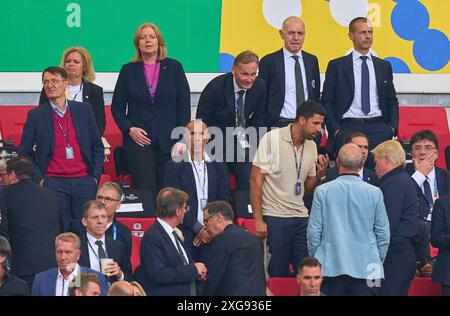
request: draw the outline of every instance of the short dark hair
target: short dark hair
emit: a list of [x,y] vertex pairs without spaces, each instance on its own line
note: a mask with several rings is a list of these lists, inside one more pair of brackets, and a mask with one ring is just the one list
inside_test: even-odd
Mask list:
[[67,73],[65,69],[61,67],[57,66],[49,66],[51,67],[47,67],[42,73],[41,80],[43,81],[44,74],[47,72],[52,74],[54,75],[58,75],[58,74],[65,80],[67,80]]
[[233,64],[233,66],[237,66],[239,64],[248,64],[254,62],[258,64],[259,64],[259,57],[253,52],[249,50],[247,50],[238,54],[235,58]]
[[75,296],[75,290],[79,289],[82,293],[86,292],[90,282],[95,283],[100,287],[100,282],[98,277],[97,274],[93,273],[89,273],[81,272],[77,279],[69,283],[69,288],[68,290],[69,296]]
[[99,209],[105,209],[104,205],[99,202],[96,200],[90,200],[84,204],[82,211],[82,216],[83,218],[87,218],[89,215],[89,210],[92,208]]
[[368,136],[365,134],[361,132],[355,132],[350,134],[349,134],[345,137],[343,141],[343,145],[345,144],[352,143],[352,140],[357,137],[362,137],[366,139],[369,142]]
[[9,175],[13,171],[19,179],[28,179],[32,178],[33,174],[33,168],[34,166],[31,160],[24,156],[18,156],[11,159],[6,162],[6,171]]
[[325,116],[326,112],[325,108],[319,103],[314,101],[309,100],[302,103],[297,107],[296,114],[296,121],[298,121],[300,117],[304,117],[307,120],[317,114],[318,115]]
[[353,19],[349,24],[349,31],[350,33],[354,33],[355,29],[355,24],[358,22],[366,22],[366,24],[369,20],[365,17],[357,17]]
[[426,129],[416,132],[411,138],[410,143],[411,148],[416,143],[420,141],[426,140],[431,141],[435,145],[437,150],[439,150],[439,144],[438,139],[436,135],[433,131]]
[[231,221],[234,221],[234,214],[231,206],[228,202],[224,201],[212,201],[214,202],[209,202],[205,207],[209,216],[211,217],[218,213],[222,214],[223,217]]
[[300,263],[298,267],[298,274],[300,274],[305,266],[308,267],[317,267],[321,268],[321,264],[318,259],[317,259],[313,257],[305,257]]
[[121,202],[123,199],[123,195],[124,193],[122,188],[118,183],[114,182],[107,182],[101,185],[100,185],[97,191],[104,188],[108,189],[112,189],[116,191],[118,198]]
[[169,218],[174,217],[178,208],[182,208],[187,202],[188,198],[188,194],[183,191],[176,189],[172,187],[167,187],[162,189],[161,189],[157,196],[156,207],[156,213],[157,217],[164,218]]
[[5,237],[1,236],[0,237],[0,256],[4,256],[6,259],[2,264],[3,268],[6,268],[9,264],[10,259],[11,261],[12,253],[11,248],[9,242]]

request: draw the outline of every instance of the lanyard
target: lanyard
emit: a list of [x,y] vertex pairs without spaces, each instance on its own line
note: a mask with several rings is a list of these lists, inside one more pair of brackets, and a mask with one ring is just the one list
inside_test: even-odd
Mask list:
[[72,97],[75,102],[76,100],[76,99],[80,92],[82,91],[83,87],[83,82],[81,82],[79,91]]
[[[237,100],[235,100],[235,127],[238,127],[239,125],[239,114]],[[244,113],[242,113],[241,114],[242,118],[242,122],[241,122],[244,128],[245,128],[246,124],[245,121],[245,117]],[[245,111],[245,104],[242,110]],[[244,101],[244,95],[242,98],[242,101]],[[238,98],[239,100],[239,95]]]
[[63,135],[66,139],[67,146],[69,146],[69,139],[70,121],[70,110],[67,104],[66,106],[67,112],[66,112],[68,116],[67,117],[67,133],[66,131],[63,127],[59,119],[58,118],[58,113],[57,115],[56,111],[60,112],[56,109],[55,110],[54,117]]
[[206,175],[207,170],[206,172],[206,162],[203,163],[203,184],[201,184],[200,176],[198,171],[195,165],[195,163],[196,162],[192,161],[192,165],[195,171],[196,176],[196,180],[197,178],[199,183],[200,183],[202,192],[202,197],[205,198],[205,189],[206,179],[207,173]]
[[[88,244],[90,248],[94,254],[99,263],[101,269],[101,267],[100,259],[97,253],[94,249],[89,240],[88,239]],[[107,259],[108,257],[106,250],[106,247],[104,247],[104,249]]]
[[437,181],[437,175],[435,174],[434,182],[433,195],[433,202],[435,202],[439,197]]
[[[151,101],[153,104],[156,92],[155,83],[156,74],[159,70],[160,68],[160,64],[158,61],[155,65],[153,74],[151,82],[150,83],[147,79],[147,75],[145,76],[146,78],[147,87],[148,87],[150,95]],[[146,74],[146,68],[144,64],[144,71]],[[153,92],[153,96],[152,94],[152,90],[154,90]]]
[[117,228],[115,224],[113,222],[113,239],[116,240],[117,236]]
[[295,146],[294,144],[293,148],[295,160],[296,169],[297,173],[297,183],[301,182],[300,181],[300,174],[302,166],[302,163],[304,151],[304,146],[305,145],[303,142],[302,147],[300,159],[300,162],[298,163],[296,151]]

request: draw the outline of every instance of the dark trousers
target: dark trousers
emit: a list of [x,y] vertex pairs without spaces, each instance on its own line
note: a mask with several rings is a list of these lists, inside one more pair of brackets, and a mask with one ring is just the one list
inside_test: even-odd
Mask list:
[[381,287],[380,295],[385,296],[407,296],[413,278],[414,278],[416,270],[416,256],[412,239],[400,237],[395,237],[395,240],[391,239],[384,265],[384,270],[385,278]]
[[155,198],[157,193],[162,187],[164,182],[164,175],[166,162],[170,160],[170,154],[162,152],[158,144],[154,143],[149,147],[147,151],[131,150],[123,150],[124,158],[131,176],[134,188],[137,189],[149,190]]
[[360,279],[354,278],[348,275],[341,275],[334,277],[325,277],[321,286],[321,292],[322,292],[329,296],[373,296],[377,295],[378,288],[374,287],[369,287],[366,279]]
[[446,285],[442,285],[442,296],[450,296],[450,286]]
[[267,225],[268,234],[267,239],[268,251],[270,255],[268,270],[269,275],[272,277],[287,277],[289,274],[289,264],[292,264],[294,271],[297,271],[298,265],[303,258],[308,256],[307,241],[307,235],[308,217],[301,218],[299,217],[285,218],[269,216],[264,216],[264,220]]
[[81,221],[82,215],[82,210],[85,203],[96,198],[97,184],[92,176],[85,176],[87,177],[71,178],[44,177],[44,187],[51,189],[56,193],[62,214],[64,231],[68,231],[72,221],[75,222]]

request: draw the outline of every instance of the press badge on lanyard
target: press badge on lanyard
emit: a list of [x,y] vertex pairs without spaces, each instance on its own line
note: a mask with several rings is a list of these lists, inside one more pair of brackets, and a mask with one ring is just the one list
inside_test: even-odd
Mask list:
[[71,160],[69,159],[74,159],[74,154],[73,147],[69,146],[67,146],[66,148],[65,146],[66,159]]
[[55,109],[55,119],[66,141],[67,146],[65,148],[66,159],[69,160],[74,159],[74,151],[72,146],[70,146],[69,141],[70,118],[70,110],[68,106],[67,104],[66,106],[67,112],[66,112],[68,117],[66,118],[68,119],[67,124],[67,131],[65,130],[64,129],[59,119]]

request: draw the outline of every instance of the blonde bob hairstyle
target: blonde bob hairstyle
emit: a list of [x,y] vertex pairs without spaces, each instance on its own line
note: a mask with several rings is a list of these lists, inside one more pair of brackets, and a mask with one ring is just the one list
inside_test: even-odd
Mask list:
[[82,56],[83,64],[83,80],[87,82],[93,82],[95,79],[95,72],[91,56],[90,54],[85,48],[76,46],[73,46],[66,49],[63,54],[62,57],[60,66],[65,69],[65,62],[67,58],[68,55],[73,52],[77,52]]
[[406,155],[404,150],[401,144],[396,140],[389,140],[382,143],[375,147],[372,151],[376,159],[381,159],[379,158],[385,157],[393,163],[405,167],[406,163]]
[[134,43],[136,50],[136,57],[132,58],[132,62],[137,62],[142,61],[142,55],[139,47],[139,43],[141,35],[143,29],[149,27],[153,29],[156,35],[156,37],[158,41],[158,52],[157,59],[158,61],[163,60],[167,57],[167,50],[165,42],[160,31],[157,26],[153,23],[149,22],[145,22],[139,26],[135,32],[134,39]]

